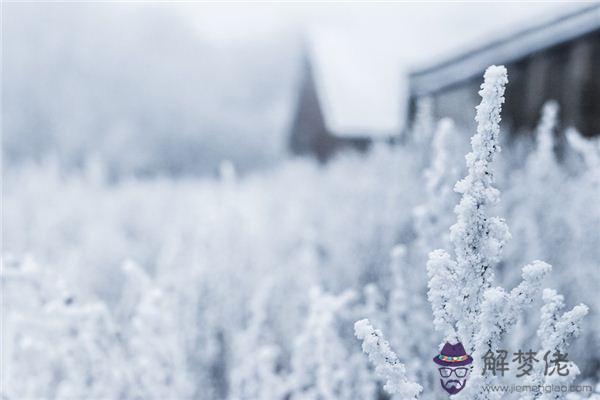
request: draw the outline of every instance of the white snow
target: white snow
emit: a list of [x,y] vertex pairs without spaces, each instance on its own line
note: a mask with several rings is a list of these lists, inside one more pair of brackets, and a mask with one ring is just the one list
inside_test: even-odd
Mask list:
[[309,39],[317,84],[321,99],[327,126],[335,134],[342,136],[390,136],[398,133],[403,123],[401,109],[402,91],[401,70],[403,50],[388,43],[368,41],[360,35],[333,29],[326,30],[322,29],[312,32]]
[[[406,143],[395,146],[376,146],[366,155],[344,155],[321,167],[307,160],[288,160],[275,169],[254,174],[236,174],[234,165],[223,161],[220,175],[204,179],[134,178],[112,183],[101,163],[79,173],[67,173],[53,160],[6,169],[3,184],[3,262],[0,279],[3,298],[2,313],[1,396],[9,398],[197,398],[209,400],[375,400],[385,379],[387,389],[401,397],[435,400],[439,376],[430,359],[437,354],[439,341],[462,342],[476,360],[482,352],[503,342],[509,351],[522,347],[571,353],[570,378],[532,376],[532,384],[570,384],[580,370],[590,380],[598,353],[598,276],[600,208],[593,207],[598,196],[598,142],[570,133],[573,157],[560,164],[544,138],[556,130],[552,107],[545,107],[537,135],[542,136],[517,164],[509,146],[500,154],[498,125],[506,76],[503,67],[490,68],[481,91],[482,102],[477,111],[478,128],[469,157],[455,160],[445,143],[449,136],[468,137],[466,131],[452,136],[448,120],[434,134],[412,135]],[[472,375],[464,393],[470,400],[495,398],[481,393],[480,379]],[[377,369],[373,369],[351,330],[356,320],[356,333]],[[500,259],[504,267],[495,279],[492,270]],[[464,176],[455,193],[451,190],[456,176]],[[512,242],[508,242],[508,225],[515,228]],[[540,310],[535,303],[541,296],[544,304]],[[450,236],[448,226],[456,220]]]

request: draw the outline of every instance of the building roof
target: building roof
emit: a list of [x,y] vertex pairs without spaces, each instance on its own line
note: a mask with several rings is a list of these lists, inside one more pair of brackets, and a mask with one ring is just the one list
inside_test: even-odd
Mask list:
[[346,33],[324,30],[310,33],[306,41],[306,46],[315,76],[315,81],[323,109],[323,113],[328,130],[334,135],[348,137],[366,136],[371,137],[383,137],[396,134],[404,122],[401,102],[405,101],[401,93],[400,52]]
[[528,55],[560,44],[600,29],[600,3],[594,3],[559,16],[511,33],[497,40],[493,40],[482,46],[475,47],[440,61],[416,68],[410,74],[411,95],[420,96],[435,92],[463,81],[479,76],[490,65],[514,62]]

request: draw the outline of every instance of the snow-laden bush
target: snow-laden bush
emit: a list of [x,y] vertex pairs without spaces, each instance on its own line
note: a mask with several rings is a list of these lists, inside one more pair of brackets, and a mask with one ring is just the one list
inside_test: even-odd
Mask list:
[[[500,115],[507,76],[506,68],[493,66],[486,71],[480,93],[482,100],[477,109],[477,132],[471,139],[472,151],[466,156],[468,175],[456,184],[455,190],[463,196],[455,210],[457,221],[450,229],[450,240],[454,248],[453,256],[444,250],[435,250],[430,254],[428,263],[429,289],[428,297],[433,310],[435,328],[443,335],[442,343],[463,343],[467,353],[474,355],[473,371],[481,371],[484,354],[498,350],[507,335],[517,322],[517,317],[532,303],[542,284],[542,280],[551,269],[550,265],[537,260],[522,269],[522,282],[509,292],[500,287],[492,287],[494,280],[494,267],[500,259],[501,251],[510,237],[507,226],[501,218],[490,216],[490,209],[499,199],[500,192],[494,187],[493,161],[499,151]],[[392,394],[401,393],[403,398],[410,399],[416,397],[422,388],[407,378],[405,367],[383,338],[381,332],[373,329],[367,320],[360,320],[355,325],[356,336],[363,341],[363,350],[368,353],[376,371],[387,381],[385,388]],[[556,314],[562,307],[562,299],[554,292],[546,290],[543,298],[549,303],[542,310],[542,324],[538,332],[544,350],[566,350],[567,338],[578,335],[581,318],[587,313],[587,307],[580,305],[561,317]],[[489,391],[490,386],[499,382],[495,375],[474,373],[464,391],[458,394],[457,398],[479,400],[499,398],[503,393]],[[552,383],[570,384],[579,371],[575,368],[570,378],[553,378]],[[552,394],[553,398],[563,398],[564,394]],[[551,128],[546,126],[545,131],[547,136]],[[550,125],[552,121],[544,121],[544,125]],[[553,115],[546,115],[546,119],[551,119]]]
[[291,372],[288,377],[290,388],[290,399],[318,399],[351,399],[357,396],[353,386],[357,371],[350,358],[351,354],[346,347],[344,338],[340,336],[341,328],[339,320],[349,309],[349,303],[354,299],[354,292],[345,292],[338,296],[321,292],[319,288],[314,288],[309,292],[310,304],[305,323],[294,343],[294,349],[291,356]]
[[[600,249],[598,245],[598,227],[600,223],[600,207],[594,206],[600,196],[600,185],[598,175],[598,141],[584,138],[571,128],[566,131],[568,147],[563,150],[566,160],[561,162],[556,155],[555,146],[558,106],[555,102],[548,102],[543,108],[540,122],[536,131],[536,146],[526,158],[524,168],[513,171],[509,178],[509,186],[501,210],[507,217],[513,238],[507,245],[505,262],[500,269],[504,282],[513,286],[521,278],[507,266],[528,262],[532,259],[542,258],[553,265],[553,272],[548,279],[549,284],[565,296],[568,302],[583,301],[595,311],[600,304],[594,288],[600,285],[600,278],[589,272],[600,267]],[[585,365],[590,366],[586,373],[593,373],[593,360],[600,349],[600,340],[592,327],[600,324],[597,313],[592,313],[584,324],[586,328],[583,333],[585,339],[576,342],[571,351]],[[535,317],[527,313],[521,319],[519,332],[513,337],[515,342],[535,342]]]
[[462,171],[456,155],[461,151],[458,141],[459,133],[450,119],[443,119],[439,123],[432,142],[432,160],[430,166],[424,171],[425,191],[425,202],[415,208],[415,229],[417,233],[417,244],[421,247],[421,251],[427,253],[433,248],[448,247],[450,238],[449,229],[453,222],[453,211],[458,197],[452,189],[454,184],[459,178]]
[[[515,240],[513,245],[509,247],[508,258],[512,258],[510,253],[516,253],[523,259],[531,259],[543,257],[551,262],[556,263],[557,257],[560,252],[562,243],[569,234],[565,221],[564,215],[560,213],[548,213],[549,208],[554,204],[566,203],[567,194],[564,188],[567,181],[567,174],[560,165],[555,154],[555,131],[557,124],[558,105],[554,102],[549,102],[544,105],[540,122],[536,130],[536,147],[527,157],[524,168],[511,175],[511,189],[506,195],[506,202],[510,208],[510,214],[513,218],[511,222],[511,229],[515,235],[519,235],[520,240]],[[531,220],[537,221],[532,225]],[[547,193],[554,193],[551,197]],[[531,188],[536,190],[526,190]]]
[[156,285],[140,267],[131,262],[124,263],[126,296],[122,303],[118,315],[110,310],[103,301],[83,299],[62,279],[49,271],[44,271],[31,259],[9,262],[1,275],[2,291],[10,301],[3,310],[3,323],[8,329],[3,331],[3,347],[9,360],[3,358],[3,394],[10,398],[76,398],[137,399],[178,397],[186,398],[191,396],[191,383],[186,366],[186,355],[180,342],[182,338],[176,322],[177,311],[172,302],[173,298]]
[[265,400],[281,398],[286,392],[285,382],[277,370],[277,363],[281,351],[275,342],[269,325],[268,302],[273,295],[273,285],[271,280],[267,279],[264,287],[253,299],[245,329],[234,335],[232,361],[230,376],[230,398],[238,400],[247,399]]

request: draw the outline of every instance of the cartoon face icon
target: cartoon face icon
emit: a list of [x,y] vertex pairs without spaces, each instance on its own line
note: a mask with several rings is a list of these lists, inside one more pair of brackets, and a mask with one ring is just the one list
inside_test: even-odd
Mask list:
[[432,359],[437,364],[440,377],[440,382],[443,389],[451,395],[459,392],[464,388],[471,369],[470,365],[473,360],[471,356],[466,354],[465,350],[462,344],[459,342],[455,344],[445,343],[439,355]]
[[438,369],[440,377],[440,381],[442,388],[450,394],[455,394],[462,390],[466,383],[467,378],[470,372],[470,366],[465,367],[439,367]]

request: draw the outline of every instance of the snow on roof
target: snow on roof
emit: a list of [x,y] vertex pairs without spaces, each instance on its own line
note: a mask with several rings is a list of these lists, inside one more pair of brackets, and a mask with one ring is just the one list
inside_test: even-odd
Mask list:
[[312,31],[307,40],[316,83],[327,127],[334,134],[341,136],[389,136],[398,132],[403,122],[402,103],[404,98],[401,94],[401,82],[400,52],[351,33],[331,30]]
[[414,70],[410,73],[411,95],[419,96],[434,92],[459,82],[478,76],[491,64],[508,63],[515,61],[527,55],[568,41],[572,39],[600,29],[600,3],[596,3],[548,20],[540,24],[516,31],[498,40],[494,40],[483,46],[477,47],[446,59]]

